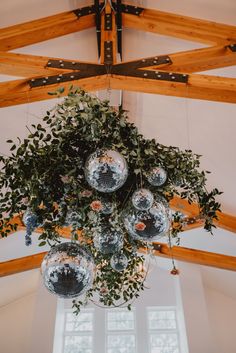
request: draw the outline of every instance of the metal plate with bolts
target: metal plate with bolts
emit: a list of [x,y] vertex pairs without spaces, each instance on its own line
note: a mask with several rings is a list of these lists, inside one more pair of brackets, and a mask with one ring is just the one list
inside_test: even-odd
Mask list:
[[229,48],[232,52],[236,52],[236,44],[231,44],[228,46]]
[[104,64],[107,65],[112,65],[113,63],[113,45],[112,41],[105,41],[104,44]]
[[104,29],[106,31],[111,31],[112,29],[112,16],[109,12],[109,14],[105,14],[105,18]]

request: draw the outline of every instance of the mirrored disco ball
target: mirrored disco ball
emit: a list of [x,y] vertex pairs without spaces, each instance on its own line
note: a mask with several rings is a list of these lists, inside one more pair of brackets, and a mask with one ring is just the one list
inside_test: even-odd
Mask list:
[[168,231],[170,226],[169,211],[165,206],[163,202],[155,200],[151,208],[148,210],[141,211],[131,207],[127,210],[124,216],[124,224],[127,231],[134,239],[150,242],[156,240],[162,236]]
[[38,222],[38,218],[36,214],[30,209],[27,209],[24,214],[22,219],[24,224],[25,224],[26,228],[25,241],[25,245],[28,246],[32,244],[31,234],[32,234],[35,229],[39,226]]
[[154,199],[152,192],[147,189],[142,188],[142,189],[137,190],[133,193],[132,198],[132,202],[134,207],[139,210],[147,210],[152,206]]
[[102,202],[102,206],[101,213],[107,215],[108,215],[112,213],[114,208],[114,204],[109,200],[105,198],[100,198],[101,204]]
[[53,247],[44,258],[41,266],[42,274],[46,288],[51,292],[62,298],[73,298],[83,294],[85,292],[90,288],[93,282],[95,268],[92,256],[87,253],[81,246],[75,243],[65,242],[67,243],[62,243]]
[[85,177],[90,186],[101,192],[107,193],[112,192],[120,188],[125,182],[128,175],[128,170],[127,163],[124,157],[119,153],[115,151],[111,150],[98,150],[89,156],[86,162],[85,167]]
[[116,253],[111,257],[110,264],[113,269],[118,272],[122,272],[123,271],[127,268],[128,264],[128,260],[125,254],[121,253]]
[[161,167],[154,167],[149,173],[147,178],[149,183],[154,186],[160,186],[164,184],[166,182],[167,178],[167,172]]
[[67,212],[65,220],[65,226],[70,226],[81,227],[81,215],[78,211],[73,209],[69,209]]
[[103,225],[100,230],[97,230],[94,235],[94,239],[93,240],[95,248],[99,251],[104,254],[112,254],[116,252],[120,251],[123,246],[123,234],[121,231],[111,228],[111,225],[107,224],[109,225]]

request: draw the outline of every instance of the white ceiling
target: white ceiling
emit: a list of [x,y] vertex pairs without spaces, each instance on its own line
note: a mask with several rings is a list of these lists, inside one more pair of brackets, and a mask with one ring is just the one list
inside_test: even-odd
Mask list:
[[[162,144],[173,145],[183,148],[190,148],[195,152],[202,155],[202,168],[213,171],[209,178],[209,187],[216,187],[225,192],[220,198],[224,212],[236,215],[236,141],[235,137],[236,125],[236,104],[230,104],[163,96],[125,92],[124,97],[124,107],[130,111],[130,119],[136,123],[142,133],[147,137],[153,137]],[[236,25],[236,0],[161,0],[157,1],[148,0],[146,1],[132,1],[132,3],[175,13]],[[27,47],[15,50],[15,52],[83,60],[97,61],[96,30],[91,29]],[[62,0],[12,0],[0,2],[0,27],[3,27],[72,9],[85,5],[88,1]],[[179,51],[203,47],[203,45],[173,38],[129,30],[125,30],[123,34],[123,43],[124,59],[133,59],[141,57],[171,53]],[[47,109],[55,104],[55,100],[41,102],[0,109],[0,153],[9,154],[8,146],[5,142],[6,139],[27,134],[26,125],[39,120]],[[182,241],[182,245],[235,255],[236,235],[221,231],[217,231],[215,237],[208,236],[200,230],[185,233]],[[42,250],[34,248],[22,251],[22,247],[18,247],[13,236],[6,240],[1,240],[5,244],[0,249],[0,262],[10,258],[18,257]],[[210,269],[204,269],[204,277],[209,286],[217,286],[223,288],[223,284],[219,279],[223,272],[218,270]],[[214,70],[208,74],[236,77],[236,66],[224,69]],[[236,287],[232,288],[231,282],[235,282],[235,273],[227,272],[228,283],[227,287],[231,293],[236,293]],[[13,79],[2,75],[0,80]],[[19,242],[23,234],[17,233]]]

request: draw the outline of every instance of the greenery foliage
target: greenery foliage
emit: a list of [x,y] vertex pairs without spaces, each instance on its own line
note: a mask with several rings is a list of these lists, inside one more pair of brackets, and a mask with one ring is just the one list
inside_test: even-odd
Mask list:
[[[216,189],[210,192],[206,190],[206,171],[199,171],[199,155],[194,154],[189,150],[181,151],[176,147],[167,147],[157,143],[154,139],[150,140],[144,138],[133,124],[127,121],[126,112],[122,110],[117,111],[110,107],[107,101],[102,102],[81,90],[72,88],[66,98],[45,115],[41,124],[31,126],[29,136],[22,141],[15,142],[8,140],[11,145],[11,157],[0,156],[2,167],[0,177],[0,235],[5,236],[13,230],[17,230],[17,225],[11,222],[12,217],[17,214],[23,214],[28,207],[38,216],[38,222],[42,228],[42,233],[39,237],[41,247],[47,243],[51,246],[60,241],[60,230],[66,225],[68,212],[73,212],[70,222],[72,238],[76,238],[81,235],[82,240],[93,254],[97,268],[97,273],[93,288],[88,291],[85,301],[97,296],[104,305],[117,305],[121,302],[128,302],[139,295],[139,291],[144,288],[143,257],[136,254],[137,248],[145,245],[138,241],[131,240],[126,233],[124,251],[129,260],[128,268],[120,273],[113,270],[109,264],[110,255],[103,255],[94,249],[92,240],[94,228],[98,227],[107,217],[114,228],[120,227],[124,230],[119,217],[133,192],[139,187],[144,187],[163,196],[169,202],[176,194],[190,202],[198,202],[200,215],[205,221],[205,229],[211,232],[216,214],[220,207],[214,196],[221,193]],[[99,200],[103,195],[89,187],[84,176],[84,165],[88,156],[96,150],[105,148],[117,150],[124,156],[129,166],[129,176],[123,187],[110,195],[111,199],[115,206],[112,216],[105,216],[91,209],[91,203],[95,200]],[[161,187],[150,186],[146,178],[150,168],[155,166],[161,166],[166,170],[168,175],[167,182]],[[175,238],[182,229],[184,221],[179,214],[175,212],[170,235]],[[82,301],[75,301],[73,306],[78,311]]]

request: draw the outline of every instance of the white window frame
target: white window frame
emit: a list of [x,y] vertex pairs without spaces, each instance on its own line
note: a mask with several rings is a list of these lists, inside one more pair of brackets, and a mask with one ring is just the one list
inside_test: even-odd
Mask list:
[[[148,335],[148,353],[151,353],[151,334],[158,334],[158,333],[162,334],[166,334],[173,333],[177,335],[178,341],[178,345],[179,353],[182,353],[181,349],[180,332],[177,308],[174,306],[147,306],[146,309],[146,319]],[[149,319],[148,315],[152,310],[155,311],[165,312],[168,311],[173,311],[175,314],[176,329],[151,329],[149,326]]]
[[94,308],[83,308],[82,310],[81,308],[81,313],[85,312],[89,313],[88,312],[92,313],[92,331],[66,331],[66,321],[67,313],[73,313],[73,310],[71,309],[64,309],[64,315],[63,334],[63,340],[62,353],[64,353],[65,349],[65,340],[66,336],[76,336],[80,337],[85,336],[92,336],[92,353],[95,353],[94,335],[95,331],[95,312]]
[[127,314],[129,311],[128,312],[127,308],[114,308],[106,309],[105,322],[105,353],[108,353],[108,336],[111,335],[117,336],[121,335],[126,336],[133,335],[135,339],[135,353],[139,352],[138,351],[137,329],[137,325],[136,323],[137,319],[136,312],[136,308],[134,307],[132,307],[131,312],[133,313],[134,317],[134,328],[131,330],[116,330],[118,331],[108,329],[108,313],[115,312],[119,312],[117,311],[123,312],[127,310]]

